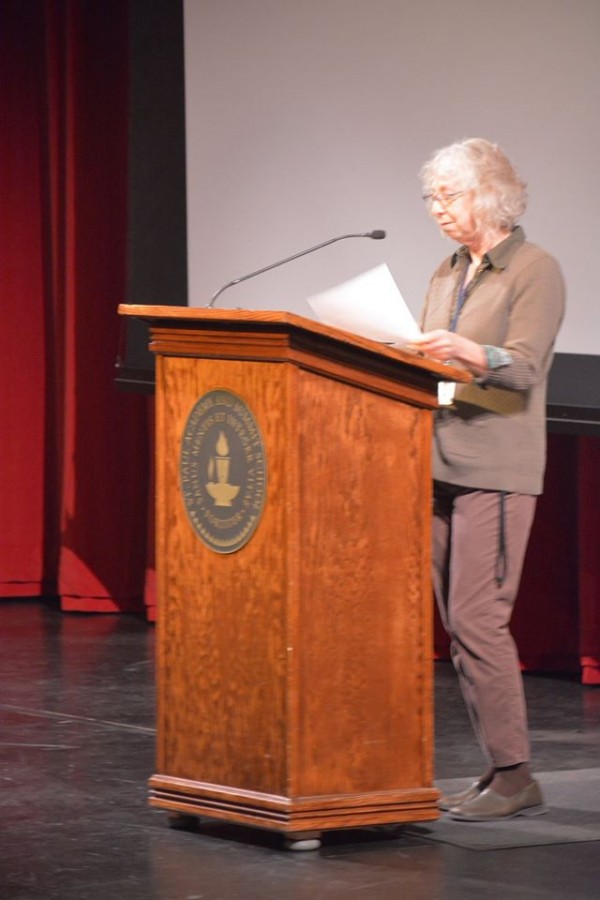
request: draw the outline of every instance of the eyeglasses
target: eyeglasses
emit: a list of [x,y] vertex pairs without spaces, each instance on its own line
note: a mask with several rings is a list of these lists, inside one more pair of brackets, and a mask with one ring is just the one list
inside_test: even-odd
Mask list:
[[464,190],[450,193],[434,193],[424,194],[422,199],[430,208],[436,202],[443,207],[446,208],[450,206],[461,196],[466,192]]

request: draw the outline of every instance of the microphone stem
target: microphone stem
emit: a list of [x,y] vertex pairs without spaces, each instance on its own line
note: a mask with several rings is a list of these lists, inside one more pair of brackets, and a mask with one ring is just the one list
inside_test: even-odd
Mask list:
[[359,234],[352,234],[342,235],[328,240],[279,261],[237,278],[222,286],[212,297],[206,308],[211,308],[220,294],[230,287],[255,276],[285,264],[314,251],[325,247],[335,242],[349,238],[356,237],[364,237],[371,236],[367,233]]

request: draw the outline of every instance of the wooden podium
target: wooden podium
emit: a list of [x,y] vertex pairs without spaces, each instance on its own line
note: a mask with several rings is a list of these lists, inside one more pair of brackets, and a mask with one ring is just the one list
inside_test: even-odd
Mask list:
[[[290,840],[317,839],[321,830],[436,819],[438,792],[433,784],[432,603],[430,584],[430,443],[438,380],[469,380],[464,373],[288,313],[122,305],[118,312],[150,323],[150,348],[156,355],[156,391],[158,643],[156,773],[150,779],[150,803],[178,817],[203,816],[278,831]],[[238,469],[233,457],[238,436]]]

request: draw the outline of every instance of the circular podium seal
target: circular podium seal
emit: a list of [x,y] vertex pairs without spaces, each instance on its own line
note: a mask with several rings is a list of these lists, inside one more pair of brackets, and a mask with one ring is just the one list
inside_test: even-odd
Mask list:
[[195,404],[186,422],[180,447],[180,484],[187,515],[196,534],[213,551],[224,554],[238,551],[250,540],[260,521],[266,496],[266,457],[262,437],[255,418],[246,404],[240,397],[226,390],[215,389],[202,396]]

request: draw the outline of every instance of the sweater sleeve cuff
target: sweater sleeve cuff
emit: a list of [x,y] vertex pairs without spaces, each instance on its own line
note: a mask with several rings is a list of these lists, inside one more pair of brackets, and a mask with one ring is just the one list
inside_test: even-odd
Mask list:
[[513,362],[513,357],[509,352],[501,348],[489,345],[482,345],[486,356],[487,366],[490,371],[509,365]]

